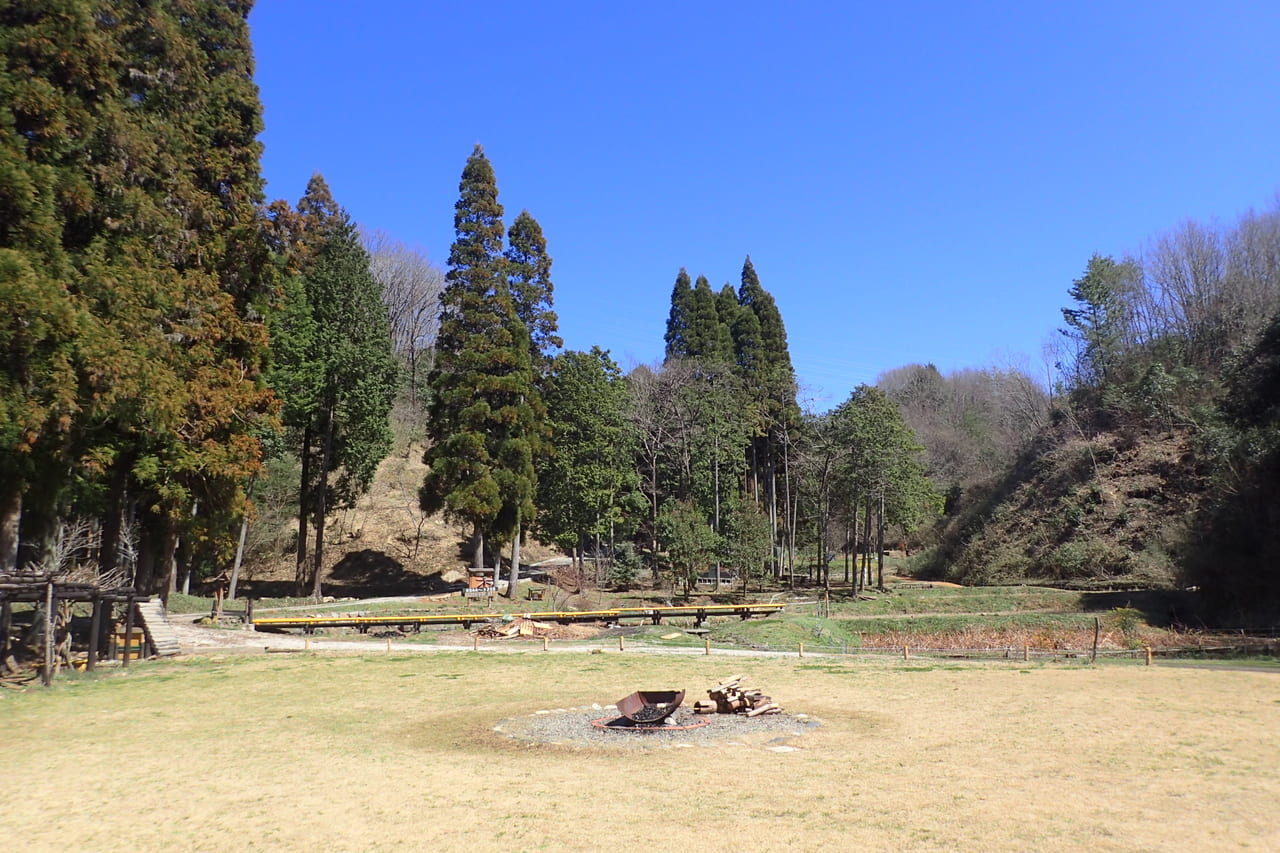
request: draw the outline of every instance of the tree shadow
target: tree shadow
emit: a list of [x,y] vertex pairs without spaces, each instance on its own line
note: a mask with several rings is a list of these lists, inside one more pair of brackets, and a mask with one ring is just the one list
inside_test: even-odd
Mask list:
[[363,595],[399,595],[430,594],[449,591],[458,588],[458,584],[448,584],[442,581],[439,571],[429,576],[408,571],[400,561],[382,551],[370,549],[347,553],[333,568],[324,581],[324,585],[329,594],[351,594],[358,592]]
[[1156,627],[1202,627],[1200,601],[1194,592],[1179,590],[1153,590],[1143,590],[1083,593],[1081,597],[1081,608],[1087,612],[1103,612],[1123,608],[1136,610],[1142,613],[1147,624]]
[[[323,591],[326,596],[361,598],[388,596],[430,595],[460,591],[465,584],[444,582],[439,571],[429,574],[421,574],[408,570],[400,561],[380,550],[366,549],[346,554],[323,578]],[[284,598],[297,596],[293,581],[248,581],[242,582],[241,588],[243,596],[254,598]]]

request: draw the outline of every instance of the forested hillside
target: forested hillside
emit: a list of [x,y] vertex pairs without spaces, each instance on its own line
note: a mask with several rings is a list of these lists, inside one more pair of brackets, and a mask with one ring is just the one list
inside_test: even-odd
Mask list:
[[1060,382],[1048,413],[1049,423],[1012,454],[1008,466],[991,477],[952,482],[954,511],[938,525],[939,546],[922,562],[930,573],[970,583],[1029,581],[1089,586],[1199,586],[1215,617],[1241,624],[1274,619],[1280,602],[1280,573],[1277,569],[1277,448],[1280,444],[1280,368],[1280,212],[1250,213],[1228,228],[1187,222],[1123,260],[1095,256],[1068,292],[1073,304],[1065,308]]

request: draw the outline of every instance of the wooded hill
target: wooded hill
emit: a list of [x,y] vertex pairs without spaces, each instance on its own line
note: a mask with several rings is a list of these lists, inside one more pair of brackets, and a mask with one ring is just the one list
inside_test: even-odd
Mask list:
[[1185,223],[1122,261],[1095,256],[1068,293],[1075,304],[1064,310],[1062,377],[1046,423],[996,475],[953,486],[951,510],[935,529],[937,547],[919,561],[924,572],[968,583],[1043,582],[1088,587],[1183,586],[1199,588],[1206,606],[1202,617],[1230,625],[1273,625],[1280,614],[1280,255],[1280,211],[1250,213],[1228,228]]

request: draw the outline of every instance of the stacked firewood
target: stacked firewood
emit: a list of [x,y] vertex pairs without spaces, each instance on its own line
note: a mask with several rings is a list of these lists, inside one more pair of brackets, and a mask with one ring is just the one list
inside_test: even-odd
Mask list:
[[693,705],[696,714],[742,714],[748,717],[780,713],[784,710],[781,706],[773,702],[771,697],[763,694],[761,690],[752,688],[744,688],[741,683],[743,675],[736,675],[707,691],[710,700],[700,700]]

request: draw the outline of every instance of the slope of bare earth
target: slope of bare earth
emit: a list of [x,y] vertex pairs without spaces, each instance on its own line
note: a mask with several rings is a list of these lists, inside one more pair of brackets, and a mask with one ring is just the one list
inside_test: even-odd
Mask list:
[[964,498],[961,512],[945,520],[933,568],[965,583],[1011,583],[1035,581],[1089,588],[1171,586],[1177,581],[1176,552],[1206,488],[1188,433],[1177,431],[1155,433],[1124,430],[1102,433],[1087,439],[1064,429],[1049,437],[1001,480],[973,488]]
[[[410,446],[409,450],[388,458],[380,464],[370,491],[359,499],[354,507],[330,514],[327,524],[323,582],[325,594],[346,595],[358,592],[363,595],[413,594],[436,591],[463,578],[470,555],[463,552],[469,539],[465,527],[446,522],[440,515],[425,516],[418,507],[418,490],[425,472],[420,446]],[[278,532],[279,547],[273,557],[247,562],[242,572],[244,590],[255,596],[292,595],[296,560],[290,543],[295,541],[297,526],[294,520]],[[560,553],[531,539],[522,548],[522,563],[535,562]]]

